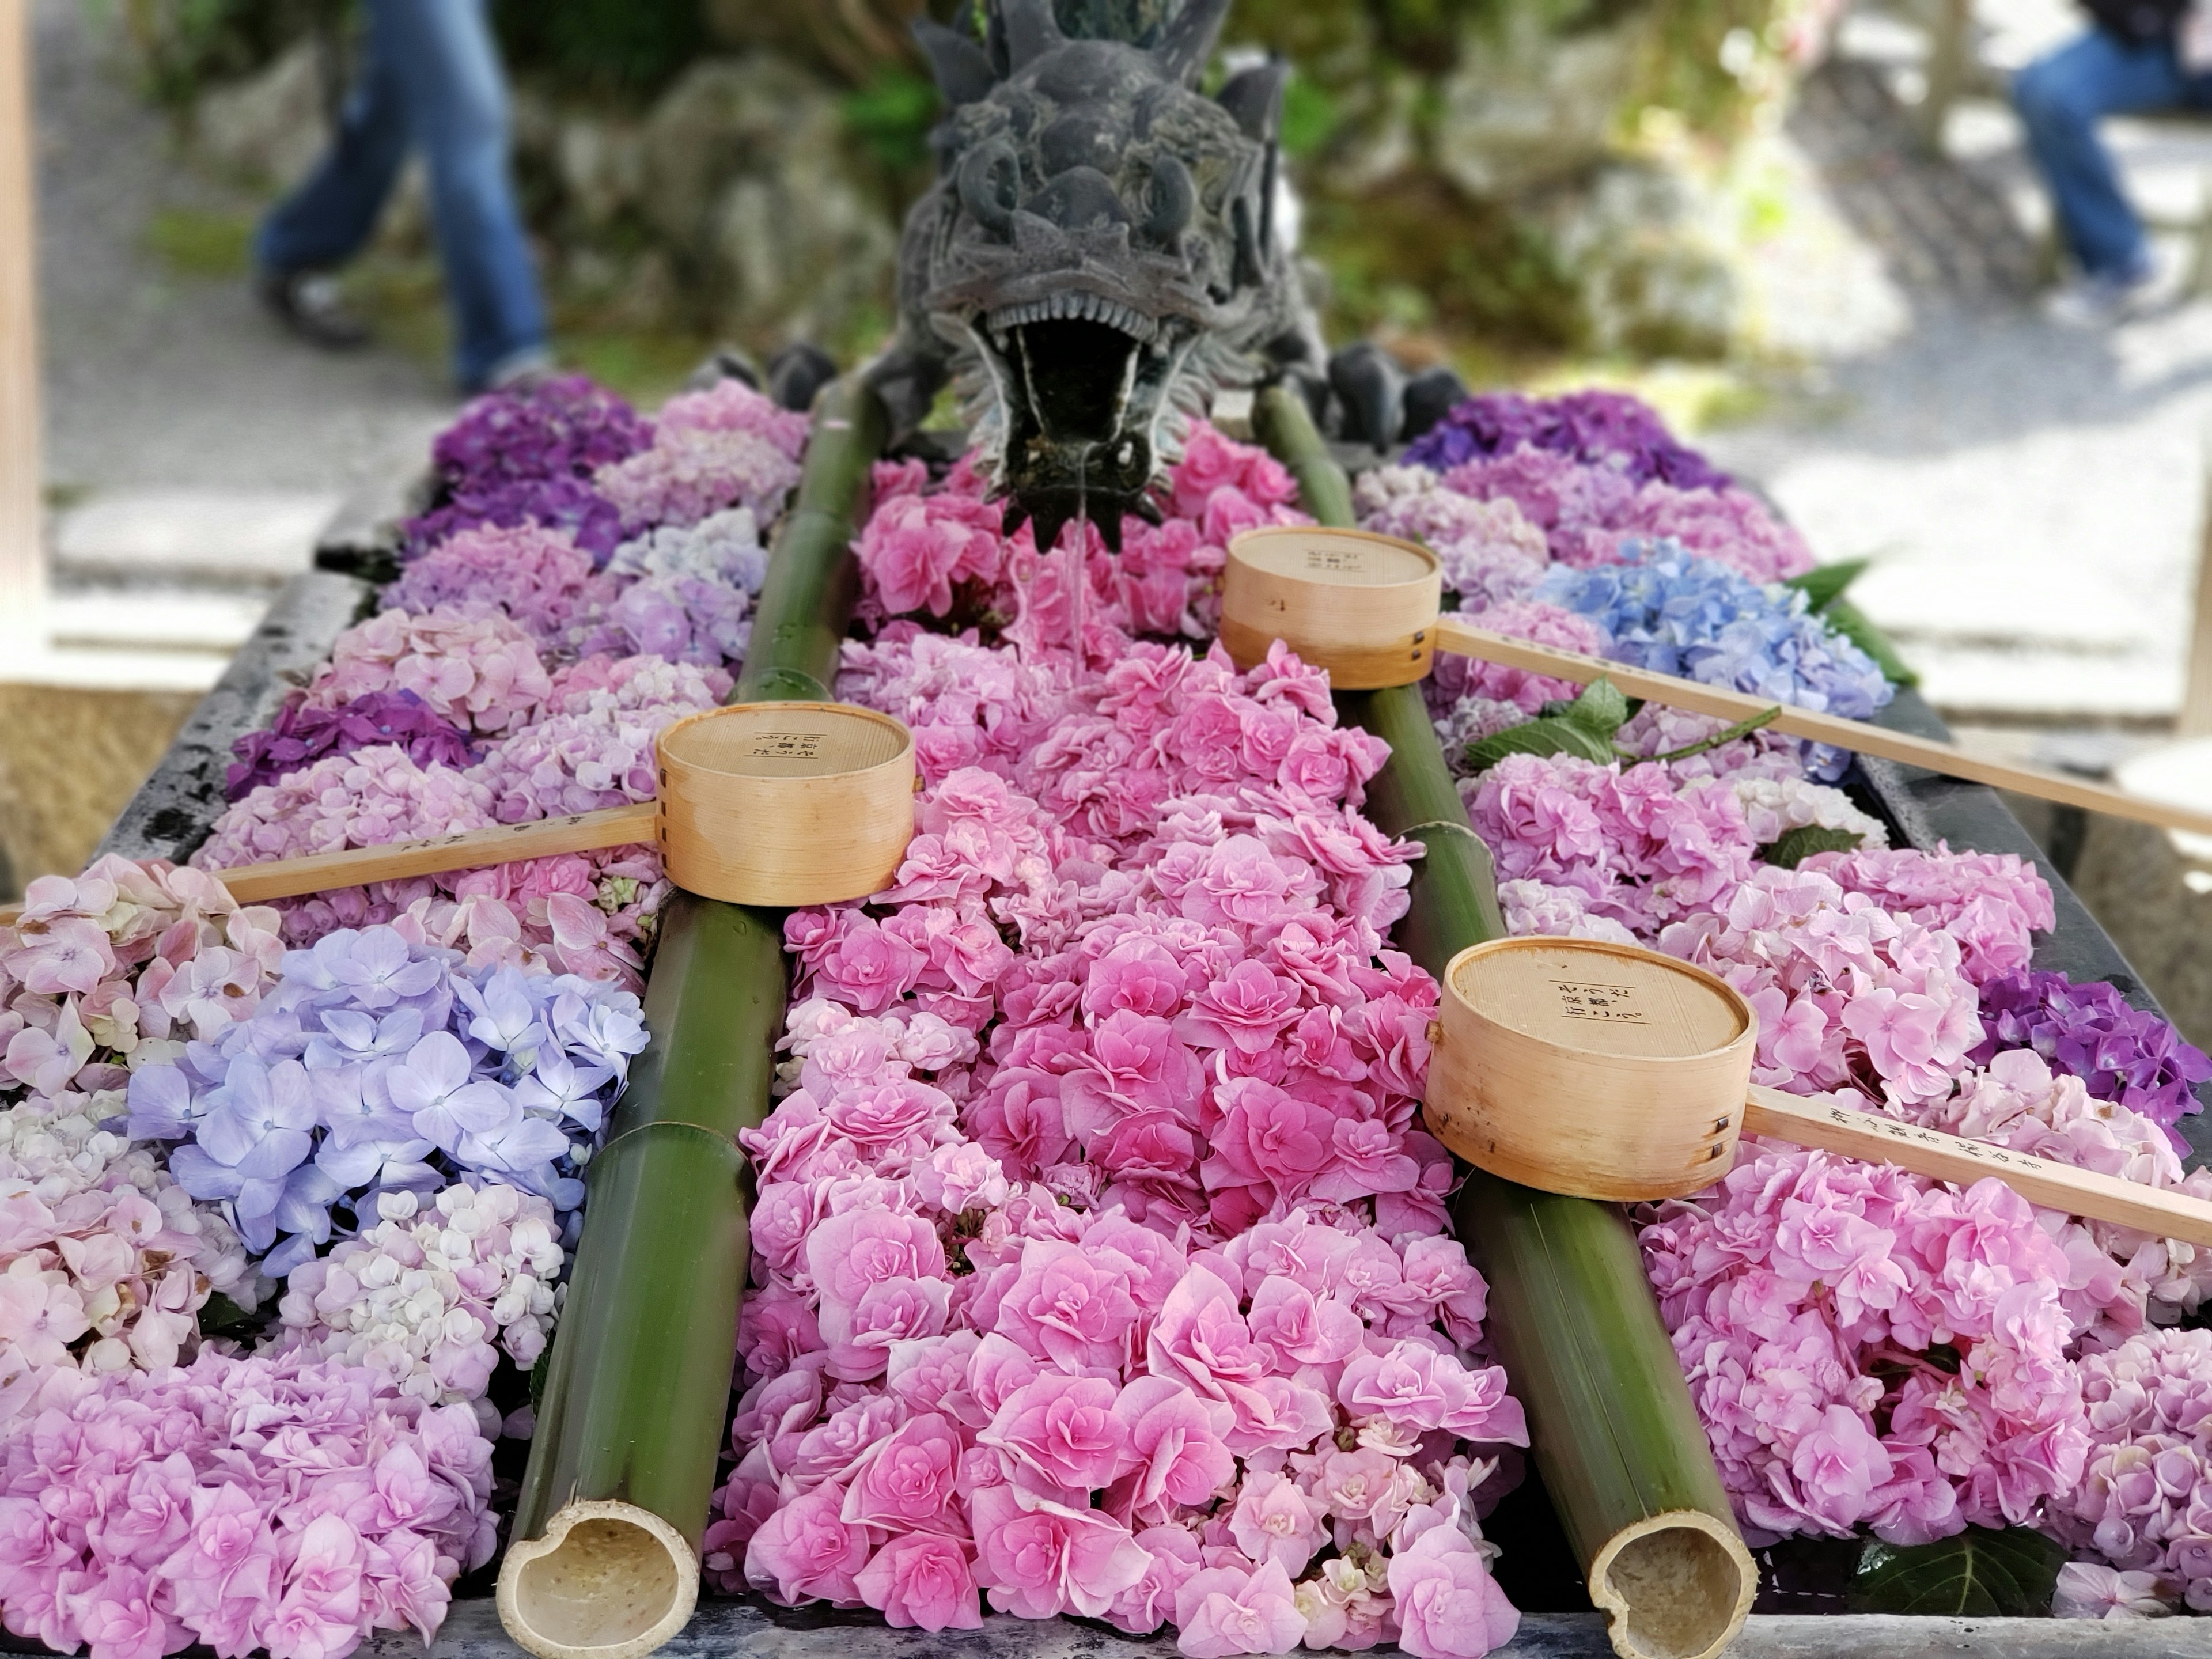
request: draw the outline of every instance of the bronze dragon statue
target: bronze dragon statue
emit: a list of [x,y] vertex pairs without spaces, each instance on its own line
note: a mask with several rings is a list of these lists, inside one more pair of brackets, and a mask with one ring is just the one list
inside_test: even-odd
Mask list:
[[1382,447],[1403,434],[1407,404],[1439,413],[1463,387],[1444,370],[1407,398],[1403,371],[1371,344],[1328,356],[1283,223],[1279,126],[1286,65],[1268,61],[1236,73],[1210,98],[1198,90],[1229,0],[990,0],[969,33],[922,21],[915,28],[949,111],[933,135],[939,179],[908,214],[900,253],[897,335],[869,372],[900,427],[917,424],[949,378],[993,466],[1010,532],[1031,520],[1039,546],[1050,546],[1066,520],[1085,511],[1116,549],[1124,513],[1157,520],[1154,497],[1189,416],[1206,411],[1218,389],[1293,377],[1336,434]]

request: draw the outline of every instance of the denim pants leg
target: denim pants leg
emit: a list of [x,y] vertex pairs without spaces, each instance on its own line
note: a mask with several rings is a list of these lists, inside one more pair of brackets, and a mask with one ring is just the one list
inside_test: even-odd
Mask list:
[[2021,70],[2013,82],[2013,100],[2025,126],[2031,153],[2046,184],[2067,245],[2087,276],[2125,283],[2142,276],[2148,264],[2142,224],[2126,198],[2117,168],[2096,131],[2099,119],[2108,115],[2176,108],[2201,100],[2208,82],[2184,76],[2170,44],[2128,44],[2100,29],[2094,29]]
[[378,55],[390,64],[402,90],[409,130],[427,156],[434,226],[454,326],[456,374],[464,387],[477,388],[501,364],[544,347],[547,330],[534,268],[512,186],[505,82],[484,0],[368,0]]
[[283,273],[332,269],[347,262],[365,245],[399,174],[409,145],[408,123],[398,78],[373,49],[342,110],[334,142],[304,183],[268,212],[258,229],[253,249],[256,264],[264,270]]
[[328,268],[352,257],[368,240],[410,143],[421,146],[428,164],[433,216],[453,324],[455,375],[465,387],[475,389],[503,364],[544,346],[546,326],[535,274],[510,179],[507,103],[502,74],[484,0],[368,0],[368,31],[363,76],[348,102],[333,148],[306,184],[269,216],[257,240],[257,255],[264,267],[279,270]]

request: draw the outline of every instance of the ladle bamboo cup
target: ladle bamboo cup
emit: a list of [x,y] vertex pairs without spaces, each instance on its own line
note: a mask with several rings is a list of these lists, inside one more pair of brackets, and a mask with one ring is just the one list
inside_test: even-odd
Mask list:
[[1363,531],[1302,526],[1246,530],[1231,538],[1224,575],[1219,640],[1240,669],[1264,661],[1271,643],[1280,638],[1310,665],[1326,669],[1337,690],[1367,690],[1412,684],[1425,678],[1431,668],[1441,597],[1441,564],[1434,554],[1416,544]]
[[2212,1203],[1841,1105],[1749,1085],[1757,1018],[1738,993],[1704,969],[1639,947],[1576,939],[1528,937],[1480,943],[1456,954],[1446,969],[1425,1110],[1430,1128],[1446,1146],[1485,1170],[1524,1185],[1576,1196],[1631,1202],[1685,1195],[1712,1184],[1731,1168],[1740,1133],[1763,1134],[1964,1185],[1995,1176],[2034,1204],[2198,1245],[2212,1245]]
[[[715,708],[678,720],[658,735],[657,800],[521,823],[214,871],[234,898],[245,903],[582,851],[657,841],[672,882],[702,896],[750,905],[793,907],[864,896],[888,885],[911,836],[915,765],[912,733],[896,719],[843,703],[770,702]],[[21,906],[0,911],[0,926],[21,915]]]
[[[1899,732],[1870,723],[1783,705],[1766,724],[1771,730],[2064,805],[2172,830],[2212,834],[2212,811],[2147,798],[2078,779],[1971,756],[1953,744]],[[1658,702],[1734,722],[1776,710],[1772,701],[1726,688],[1555,649],[1481,629],[1446,615],[1436,629],[1437,649],[1575,683],[1588,684],[1602,675],[1629,697]]]

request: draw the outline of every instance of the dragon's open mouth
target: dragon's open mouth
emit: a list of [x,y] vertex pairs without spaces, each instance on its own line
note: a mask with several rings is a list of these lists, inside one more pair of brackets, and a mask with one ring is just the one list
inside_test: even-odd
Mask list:
[[1053,546],[1064,524],[1081,514],[1097,523],[1109,546],[1120,550],[1121,515],[1133,512],[1157,523],[1158,514],[1147,497],[1155,480],[1161,416],[1170,406],[1167,390],[1188,345],[1185,330],[1093,293],[1061,290],[1034,301],[994,307],[975,330],[999,386],[1006,423],[1002,492],[1009,500],[1006,527],[1010,533],[1028,519],[1041,550]]

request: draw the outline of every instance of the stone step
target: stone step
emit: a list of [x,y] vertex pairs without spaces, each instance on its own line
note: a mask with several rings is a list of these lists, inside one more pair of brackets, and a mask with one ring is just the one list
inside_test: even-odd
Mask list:
[[57,512],[52,532],[52,557],[59,574],[176,577],[188,575],[273,587],[311,565],[316,538],[338,511],[343,499],[337,493],[181,489],[106,489]]

